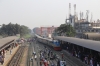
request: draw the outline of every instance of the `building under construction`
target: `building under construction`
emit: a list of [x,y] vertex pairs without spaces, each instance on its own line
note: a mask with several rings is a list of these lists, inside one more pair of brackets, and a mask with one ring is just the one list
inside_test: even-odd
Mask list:
[[[92,19],[92,15],[91,13],[91,17],[90,21],[88,18],[89,18],[88,14],[89,16],[89,10],[86,10],[86,17],[84,18],[83,14],[84,16],[83,12],[80,12],[80,18],[78,18],[78,15],[76,13],[76,4],[74,4],[74,15],[71,15],[71,3],[69,3],[69,16],[66,20],[65,23],[68,24],[72,25],[72,28],[73,26],[76,31],[77,36],[76,34],[76,36],[81,38],[86,38],[87,34],[88,36],[88,38],[91,39],[97,39],[95,40],[99,39],[100,41],[100,33],[99,35],[100,31],[100,20],[98,19],[97,21],[93,21]],[[84,36],[85,36],[86,37],[84,37]]]

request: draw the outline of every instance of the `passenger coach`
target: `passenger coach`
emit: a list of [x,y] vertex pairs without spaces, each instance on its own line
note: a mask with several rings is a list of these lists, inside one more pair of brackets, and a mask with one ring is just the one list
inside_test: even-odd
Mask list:
[[49,46],[53,48],[53,49],[58,51],[61,50],[60,43],[58,40],[54,40],[46,38],[41,37],[37,35],[36,34],[37,40],[37,41]]

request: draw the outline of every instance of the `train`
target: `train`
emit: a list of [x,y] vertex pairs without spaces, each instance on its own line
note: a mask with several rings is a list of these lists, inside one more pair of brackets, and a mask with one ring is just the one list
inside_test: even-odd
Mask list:
[[59,51],[61,50],[60,43],[58,40],[53,40],[48,38],[44,38],[40,36],[36,35],[37,41],[49,46],[53,48],[54,50]]

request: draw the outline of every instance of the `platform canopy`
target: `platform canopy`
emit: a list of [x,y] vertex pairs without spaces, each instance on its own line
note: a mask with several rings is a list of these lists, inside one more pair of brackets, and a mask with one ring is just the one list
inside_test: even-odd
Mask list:
[[56,37],[53,38],[55,39],[62,40],[63,41],[75,44],[86,48],[94,50],[100,52],[100,41],[89,40],[87,39],[83,39],[71,37],[60,36],[56,36]]
[[[12,43],[13,41],[18,39],[20,37],[14,36],[10,36],[8,37],[7,37],[0,39],[0,50],[5,47],[9,45],[10,45],[11,41]],[[10,43],[9,44],[9,42],[10,42]]]

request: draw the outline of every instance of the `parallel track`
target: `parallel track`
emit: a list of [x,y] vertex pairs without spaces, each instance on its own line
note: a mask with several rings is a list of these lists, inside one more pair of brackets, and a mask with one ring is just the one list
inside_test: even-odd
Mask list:
[[31,53],[32,49],[32,48],[30,44],[29,45],[28,53],[27,62],[27,66],[30,66],[30,61],[31,55],[32,51]]
[[20,46],[16,53],[12,58],[10,62],[9,62],[7,66],[20,66],[21,58],[22,58],[25,47],[26,46]]

